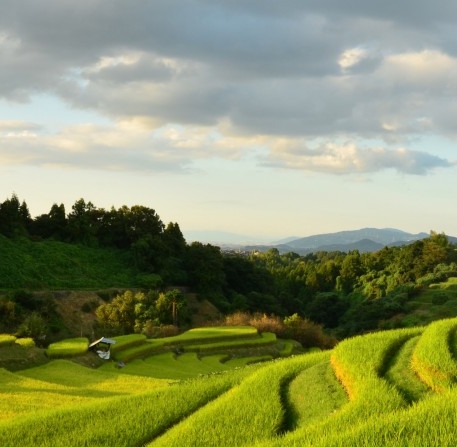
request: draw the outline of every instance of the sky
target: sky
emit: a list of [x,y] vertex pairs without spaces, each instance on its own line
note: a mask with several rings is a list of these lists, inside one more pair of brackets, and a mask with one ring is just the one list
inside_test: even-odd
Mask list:
[[64,203],[67,213],[80,197],[100,208],[141,205],[153,208],[165,224],[177,221],[186,239],[222,239],[221,231],[249,241],[260,242],[368,227],[395,228],[414,233],[431,230],[457,236],[457,124],[457,2],[453,0],[385,0],[381,2],[362,0],[108,0],[2,0],[0,27],[0,202],[15,194],[25,200],[33,217],[49,212],[53,203]]

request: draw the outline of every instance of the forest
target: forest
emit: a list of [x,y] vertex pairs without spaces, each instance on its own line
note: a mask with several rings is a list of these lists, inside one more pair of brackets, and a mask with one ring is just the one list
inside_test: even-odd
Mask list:
[[[25,240],[35,244],[57,241],[64,247],[89,247],[93,250],[112,250],[127,268],[135,271],[135,281],[123,284],[125,288],[138,287],[146,291],[164,291],[176,287],[191,291],[210,301],[225,315],[239,311],[253,314],[259,313],[284,317],[296,314],[322,326],[328,332],[339,338],[375,330],[411,326],[418,323],[410,314],[413,301],[431,285],[457,276],[457,247],[449,241],[445,234],[431,231],[429,237],[401,247],[386,247],[374,253],[345,252],[318,252],[303,256],[294,253],[280,254],[275,248],[264,252],[237,253],[224,253],[219,247],[198,242],[186,243],[178,223],[164,224],[154,209],[139,205],[108,209],[98,208],[92,202],[78,199],[68,213],[63,204],[53,204],[48,213],[32,217],[26,204],[14,194],[0,204],[0,241],[11,241],[18,244]],[[14,274],[4,274],[0,281],[0,288],[5,293],[0,303],[0,311],[3,316],[16,314],[30,306],[24,298],[23,286],[15,283]],[[41,278],[40,288],[53,287],[46,279]]]

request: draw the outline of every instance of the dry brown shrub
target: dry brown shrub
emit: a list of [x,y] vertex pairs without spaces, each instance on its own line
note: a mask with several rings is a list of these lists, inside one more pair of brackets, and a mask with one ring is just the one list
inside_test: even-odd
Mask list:
[[144,325],[142,332],[144,334],[149,338],[158,338],[169,337],[173,336],[178,335],[180,331],[178,327],[173,325],[164,325],[158,326],[154,325],[152,321],[147,321]]
[[317,324],[306,318],[303,318],[295,314],[285,319],[285,324],[288,330],[288,333],[290,337],[300,342],[304,348],[317,347],[324,349],[329,349],[334,347],[337,343],[337,339],[325,333],[322,325]]
[[286,335],[287,329],[283,323],[281,318],[273,315],[271,316],[264,314],[255,313],[252,317],[249,322],[249,324],[257,329],[259,333],[266,332],[271,332],[275,333],[278,337],[282,338]]
[[230,326],[246,326],[250,325],[250,321],[252,317],[249,313],[240,311],[233,314],[229,315],[226,316],[223,322],[223,325]]

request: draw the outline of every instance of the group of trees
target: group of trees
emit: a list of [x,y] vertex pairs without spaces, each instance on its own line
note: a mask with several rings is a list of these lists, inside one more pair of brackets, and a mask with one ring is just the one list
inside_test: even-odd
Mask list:
[[165,325],[179,326],[188,323],[188,312],[185,299],[181,292],[177,289],[173,289],[168,291],[162,292],[151,290],[148,293],[127,291],[118,295],[111,301],[98,307],[95,312],[99,323],[106,333],[120,334],[139,333],[144,333],[148,335],[152,335],[155,329]]
[[[318,252],[302,256],[295,253],[280,254],[276,248],[265,252],[225,253],[218,247],[197,242],[187,244],[177,223],[164,224],[153,209],[138,205],[107,210],[97,207],[83,199],[78,200],[67,215],[63,204],[53,204],[49,213],[32,218],[26,204],[14,195],[0,204],[0,234],[10,238],[29,237],[34,240],[50,239],[96,247],[108,247],[129,252],[134,265],[140,274],[159,279],[150,285],[149,289],[161,284],[164,291],[166,286],[187,286],[201,297],[210,299],[225,315],[237,311],[256,312],[285,316],[297,313],[343,336],[377,328],[381,322],[401,312],[407,301],[429,283],[439,281],[451,276],[457,276],[457,250],[445,235],[431,232],[430,237],[402,247],[386,247],[374,253],[361,253],[356,250],[349,252]],[[170,313],[159,317],[162,297],[145,295],[142,299],[133,297],[135,318],[141,323],[145,315],[151,320],[169,321]],[[103,312],[115,311],[107,305]]]

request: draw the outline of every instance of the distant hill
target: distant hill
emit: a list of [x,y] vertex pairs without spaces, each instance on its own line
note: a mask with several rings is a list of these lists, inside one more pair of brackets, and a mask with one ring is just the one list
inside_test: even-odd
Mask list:
[[[399,246],[408,244],[421,239],[427,238],[429,234],[424,232],[413,234],[401,230],[389,228],[380,229],[374,228],[362,228],[364,229],[314,235],[297,239],[289,240],[285,243],[279,244],[250,246],[244,247],[248,250],[257,250],[264,251],[273,248],[277,248],[281,253],[290,252],[295,252],[299,254],[306,254],[318,251],[339,251],[346,252],[357,249],[361,252],[371,252],[379,250],[386,246]],[[457,241],[457,239],[450,237],[451,241]]]

